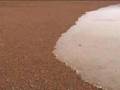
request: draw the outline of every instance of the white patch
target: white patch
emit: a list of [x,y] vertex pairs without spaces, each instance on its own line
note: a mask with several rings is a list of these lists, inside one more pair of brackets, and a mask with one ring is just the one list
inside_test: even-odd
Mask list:
[[106,89],[109,90],[120,90],[120,5],[113,5],[115,6],[110,6],[93,11],[87,12],[86,14],[79,18],[79,19],[76,23],[76,25],[73,25],[67,32],[63,33],[61,37],[59,39],[56,44],[55,49],[53,52],[55,54],[56,58],[63,62],[64,62],[73,69],[76,70],[77,73],[80,74],[83,80],[87,81],[92,84],[100,87],[101,86]]

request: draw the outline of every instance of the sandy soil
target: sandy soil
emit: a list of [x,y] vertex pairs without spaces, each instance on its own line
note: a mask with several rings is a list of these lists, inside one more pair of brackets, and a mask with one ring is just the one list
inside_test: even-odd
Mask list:
[[52,51],[56,42],[56,41],[62,33],[66,31],[71,25],[73,25],[80,15],[84,14],[85,11],[92,10],[96,9],[100,7],[114,3],[118,3],[120,1],[101,1],[98,3],[97,1],[91,2],[86,1],[76,2],[65,2],[67,1],[59,2],[47,2],[49,1],[43,2],[12,2],[8,1],[10,2],[0,2],[0,90],[97,90],[96,88],[89,84],[81,80],[80,76],[75,74],[75,71],[73,71],[68,67],[66,67],[64,63],[62,63],[55,59],[54,54],[53,56]]

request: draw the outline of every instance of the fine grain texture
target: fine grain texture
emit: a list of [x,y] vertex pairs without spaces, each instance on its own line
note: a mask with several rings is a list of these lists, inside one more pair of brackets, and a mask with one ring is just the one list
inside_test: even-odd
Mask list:
[[114,1],[106,2],[102,1],[98,3],[99,2],[93,1],[95,2],[64,2],[37,2],[31,1],[25,2],[20,1],[18,2],[6,1],[2,1],[4,2],[0,2],[0,90],[97,90],[96,88],[89,84],[81,80],[80,76],[76,75],[75,71],[73,71],[68,67],[66,67],[64,63],[59,62],[54,56],[52,53],[53,50],[57,40],[61,34],[62,33],[66,31],[78,18],[81,15],[85,12],[89,10],[93,10],[103,6],[109,5],[114,3],[118,3],[118,1]]

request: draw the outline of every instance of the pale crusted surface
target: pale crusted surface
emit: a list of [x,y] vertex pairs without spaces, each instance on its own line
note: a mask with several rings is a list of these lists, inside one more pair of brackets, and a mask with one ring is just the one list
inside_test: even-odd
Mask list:
[[[76,24],[70,27],[67,32],[63,33],[56,43],[55,49],[53,52],[58,60],[62,61],[62,62],[66,63],[66,65],[71,67],[72,69],[77,71],[77,73],[81,75],[82,79],[94,85],[101,86],[106,89],[109,90],[120,90],[120,81],[119,77],[120,73],[119,67],[120,69],[120,59],[119,61],[120,55],[119,57],[120,49],[120,4],[116,4],[118,5],[111,5],[107,7],[105,7],[92,11],[87,12],[76,21]],[[99,76],[100,74],[100,78]]]
[[96,6],[97,2],[90,2],[92,3],[86,2],[39,2],[0,2],[0,90],[97,90],[88,84],[83,82],[71,69],[67,67],[62,63],[56,60],[52,53],[53,48],[59,36],[69,28],[80,15],[80,14],[86,12],[84,11],[95,9],[102,6],[107,5],[111,3],[118,3],[116,2],[102,2],[97,5]]

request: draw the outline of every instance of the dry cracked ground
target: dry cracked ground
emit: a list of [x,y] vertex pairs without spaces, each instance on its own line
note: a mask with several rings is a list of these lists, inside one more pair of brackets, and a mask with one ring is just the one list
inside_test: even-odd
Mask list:
[[71,70],[68,66],[67,68],[64,63],[62,63],[56,59],[52,53],[55,44],[60,35],[68,29],[78,18],[80,16],[86,12],[87,11],[96,9],[100,7],[112,4],[119,3],[119,1],[81,1],[76,2],[72,1],[1,1],[0,4],[0,90],[98,90],[97,88],[89,84],[84,82],[81,78],[80,75],[76,75],[75,71]]

